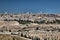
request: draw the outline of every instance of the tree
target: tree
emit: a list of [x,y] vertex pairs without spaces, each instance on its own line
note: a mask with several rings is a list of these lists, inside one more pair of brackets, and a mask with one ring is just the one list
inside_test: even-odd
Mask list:
[[47,40],[47,38],[43,39],[46,40]]
[[23,37],[23,33],[21,33],[21,37]]
[[28,36],[24,35],[25,38],[28,38],[26,37]]
[[10,28],[9,31],[10,32],[11,32]]
[[31,39],[30,35],[28,38]]
[[12,39],[15,40],[15,38]]
[[40,29],[38,28],[40,27],[36,27],[36,30]]
[[3,31],[4,30],[0,30],[2,33]]
[[40,38],[36,37],[35,37],[31,40],[40,40]]

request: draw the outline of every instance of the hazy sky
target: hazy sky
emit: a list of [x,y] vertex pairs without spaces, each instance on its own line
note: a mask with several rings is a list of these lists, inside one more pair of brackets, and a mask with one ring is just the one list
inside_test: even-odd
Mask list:
[[55,13],[60,13],[60,0],[0,0],[0,13],[3,12],[7,11],[8,12],[15,12],[16,13],[29,11],[32,12],[41,12],[42,10],[42,12]]

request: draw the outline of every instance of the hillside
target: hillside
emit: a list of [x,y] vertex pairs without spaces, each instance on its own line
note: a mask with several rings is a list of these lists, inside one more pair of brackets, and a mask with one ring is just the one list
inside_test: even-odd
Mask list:
[[0,40],[26,40],[24,39],[23,39],[19,37],[9,35],[3,34],[5,35],[0,34]]

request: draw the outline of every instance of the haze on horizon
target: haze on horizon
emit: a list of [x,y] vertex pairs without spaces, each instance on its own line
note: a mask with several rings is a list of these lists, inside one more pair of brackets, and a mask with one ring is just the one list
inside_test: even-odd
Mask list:
[[38,13],[39,12],[52,13],[60,13],[60,0],[0,0],[0,13],[2,13],[6,11],[8,12],[15,13],[20,13],[29,11],[32,12],[36,13],[37,12]]

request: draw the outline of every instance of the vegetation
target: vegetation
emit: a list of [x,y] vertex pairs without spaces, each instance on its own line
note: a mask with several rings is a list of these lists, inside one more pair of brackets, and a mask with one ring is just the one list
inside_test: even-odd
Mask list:
[[42,24],[45,23],[45,20],[41,21],[34,21],[34,23]]
[[28,36],[24,35],[25,38],[28,38],[26,37]]
[[40,38],[36,37],[31,40],[40,40]]
[[9,31],[10,32],[11,32],[10,28]]
[[31,39],[30,35],[28,38]]
[[55,23],[60,24],[60,20],[56,20],[58,19],[51,21],[52,22],[47,21],[47,24],[57,24]]
[[38,28],[40,27],[36,27],[36,30],[40,29]]
[[21,24],[27,24],[32,23],[32,21],[26,20],[19,20],[18,22]]
[[23,33],[21,33],[21,37],[23,37]]
[[16,20],[18,19],[10,20],[4,19],[4,21],[17,21],[21,24],[28,24],[32,23],[43,24],[44,23],[49,24],[56,24],[54,23],[60,24],[60,20],[56,19],[51,21],[47,21],[47,23],[45,21],[47,20],[36,21],[32,22],[34,21],[26,20],[20,20],[22,19]]
[[45,20],[38,22],[40,21],[36,21],[32,22],[34,21],[24,20],[19,20],[18,22],[21,24],[25,24],[34,23],[41,24],[46,23],[47,24],[53,24],[57,23],[60,24],[60,20],[54,20],[50,22],[51,21],[47,21],[47,23],[45,21]]

